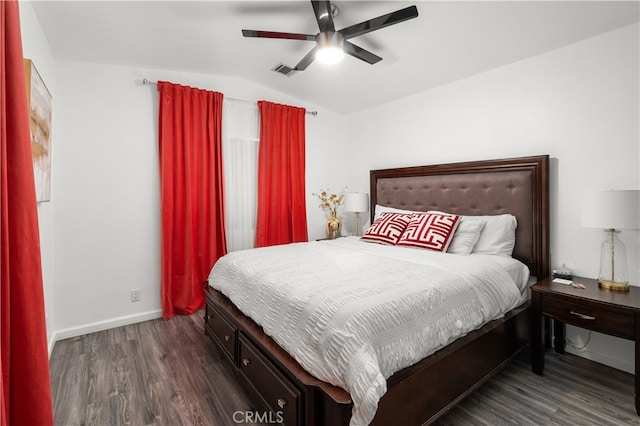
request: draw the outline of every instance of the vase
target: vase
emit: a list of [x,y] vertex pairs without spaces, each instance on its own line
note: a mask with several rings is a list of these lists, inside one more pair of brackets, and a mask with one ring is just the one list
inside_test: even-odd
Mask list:
[[330,240],[337,238],[341,234],[341,230],[342,224],[340,220],[336,215],[336,211],[332,209],[330,218],[326,224],[326,238]]

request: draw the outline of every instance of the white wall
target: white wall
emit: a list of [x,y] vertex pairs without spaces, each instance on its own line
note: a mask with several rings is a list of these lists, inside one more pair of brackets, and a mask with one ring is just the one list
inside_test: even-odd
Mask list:
[[[57,106],[56,99],[55,63],[46,38],[40,26],[31,4],[27,2],[19,2],[21,31],[24,57],[32,60],[46,85],[53,97],[52,154],[52,163],[55,163],[55,147],[57,142],[56,131]],[[54,231],[54,224],[55,192],[52,185],[51,201],[38,203],[38,216],[40,231],[40,239],[46,318],[47,337],[49,344],[49,350],[51,350],[54,342],[55,322],[54,313],[54,296],[55,292],[54,275],[55,268]],[[52,166],[52,179],[55,179],[55,164]]]
[[[318,108],[242,80],[225,77],[63,61],[57,61],[58,88],[56,124],[55,188],[56,198],[55,232],[56,268],[55,314],[58,339],[160,316],[160,226],[157,139],[157,90],[155,86],[141,86],[141,80],[145,77],[153,81],[160,79],[222,92],[225,96],[252,101],[262,99],[301,106],[314,110]],[[317,117],[307,116],[307,175],[308,211],[310,239],[322,236],[324,219],[311,193],[326,185],[343,185],[346,178],[346,159],[339,155],[346,134],[344,119],[333,113],[320,109]],[[130,303],[130,291],[135,288],[140,289],[141,302]]]
[[[348,136],[351,162],[349,185],[355,189],[367,191],[369,169],[545,154],[551,155],[551,254],[552,268],[566,263],[577,275],[597,277],[600,248],[603,231],[580,227],[581,193],[595,189],[639,189],[639,163],[639,28],[636,24],[385,105],[349,116]],[[579,354],[633,373],[634,354],[632,342],[593,333],[589,346]],[[626,243],[632,285],[640,285],[639,257],[639,230],[625,230],[620,238]],[[570,328],[567,336],[579,345],[586,341],[588,331]],[[578,352],[569,346],[568,351]]]

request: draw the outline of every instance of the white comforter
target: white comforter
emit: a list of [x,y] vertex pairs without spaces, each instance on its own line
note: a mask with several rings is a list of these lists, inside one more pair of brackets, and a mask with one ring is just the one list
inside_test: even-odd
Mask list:
[[386,379],[398,370],[413,364],[463,335],[502,315],[523,301],[520,289],[499,262],[492,262],[489,256],[468,256],[445,254],[419,249],[384,246],[363,242],[355,238],[341,238],[335,240],[277,246],[233,252],[220,259],[210,273],[209,284],[224,294],[313,375],[348,391],[354,404],[350,426],[369,424],[374,417],[379,400],[386,391]]

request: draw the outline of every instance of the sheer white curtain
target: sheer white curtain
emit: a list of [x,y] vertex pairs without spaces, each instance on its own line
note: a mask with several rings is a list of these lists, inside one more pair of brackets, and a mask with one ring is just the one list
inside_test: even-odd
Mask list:
[[235,251],[254,247],[257,203],[257,170],[259,131],[259,117],[257,105],[246,102],[225,99],[223,105],[223,122],[222,127],[225,192],[225,213],[227,244],[228,251]]

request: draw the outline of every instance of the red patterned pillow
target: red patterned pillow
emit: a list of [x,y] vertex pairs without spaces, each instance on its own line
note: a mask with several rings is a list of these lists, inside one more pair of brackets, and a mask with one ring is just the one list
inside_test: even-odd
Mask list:
[[361,238],[362,240],[372,242],[391,245],[395,245],[398,241],[411,219],[413,215],[387,212],[382,214],[379,218],[375,220],[371,226]]
[[420,213],[413,213],[411,217],[410,221],[397,244],[399,246],[405,246],[423,248],[444,252],[446,251],[452,240],[456,229],[460,221],[460,216],[448,214]]

